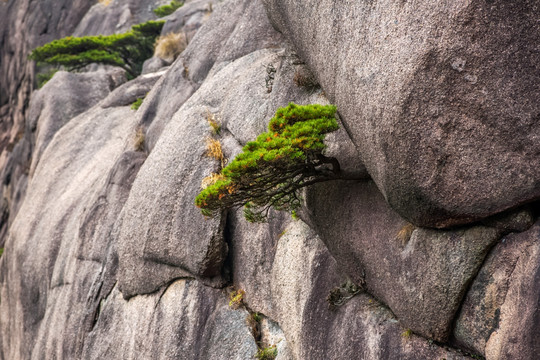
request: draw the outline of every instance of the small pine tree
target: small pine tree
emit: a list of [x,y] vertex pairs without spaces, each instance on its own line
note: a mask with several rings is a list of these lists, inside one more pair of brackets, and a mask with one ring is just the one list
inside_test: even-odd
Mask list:
[[202,190],[195,200],[196,206],[200,208],[204,216],[216,216],[223,210],[243,206],[246,219],[253,222],[265,222],[270,207],[279,210],[293,211],[300,206],[298,189],[320,182],[347,178],[341,171],[337,159],[324,156],[323,152],[325,148],[324,139],[327,133],[336,131],[339,127],[335,117],[336,107],[331,105],[324,106],[315,104],[302,106],[291,103],[287,107],[279,108],[269,124],[269,131],[258,136],[256,140],[247,143],[240,154],[227,166],[221,170],[221,176],[216,176],[216,182]]
[[77,71],[93,63],[117,66],[123,68],[131,78],[138,76],[142,70],[143,62],[153,55],[154,45],[155,40],[160,34],[165,21],[150,21],[133,26],[131,30],[121,34],[75,37],[70,36],[50,42],[33,50],[29,58],[40,63],[45,63],[64,67],[69,71]]

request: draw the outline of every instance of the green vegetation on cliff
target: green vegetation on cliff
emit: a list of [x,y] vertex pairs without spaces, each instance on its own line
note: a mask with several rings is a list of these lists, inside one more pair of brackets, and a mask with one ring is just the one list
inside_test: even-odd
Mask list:
[[153,55],[155,40],[160,34],[165,21],[149,21],[144,23],[133,26],[131,30],[121,34],[75,37],[70,36],[50,42],[33,50],[29,58],[38,62],[64,67],[67,71],[77,71],[93,63],[116,66],[120,67],[126,71],[131,78],[136,77],[141,73],[143,62]]
[[195,203],[205,216],[215,216],[223,210],[243,206],[246,218],[253,222],[265,221],[270,207],[279,210],[293,211],[301,205],[298,190],[315,183],[343,178],[338,161],[323,155],[323,151],[326,147],[324,140],[326,134],[337,130],[339,126],[335,118],[336,107],[332,105],[308,105],[302,106],[291,103],[287,107],[279,108],[269,124],[269,131],[258,136],[256,140],[247,143],[240,154],[216,176],[214,182],[203,190],[196,198]]

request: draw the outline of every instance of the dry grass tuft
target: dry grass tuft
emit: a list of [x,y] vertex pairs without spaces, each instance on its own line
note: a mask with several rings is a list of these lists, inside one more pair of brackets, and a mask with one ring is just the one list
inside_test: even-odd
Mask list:
[[402,245],[405,245],[409,240],[412,234],[416,227],[412,224],[410,223],[406,223],[400,230],[395,237],[401,241]]
[[207,147],[207,156],[214,158],[220,161],[221,163],[221,167],[224,167],[225,161],[220,141],[209,137],[206,141]]
[[158,57],[171,62],[175,60],[184,50],[187,46],[187,41],[185,33],[182,32],[178,33],[170,33],[166,35],[161,36],[156,39],[155,50],[154,54]]
[[220,180],[225,180],[225,177],[221,174],[213,173],[208,176],[204,178],[203,179],[201,183],[201,188],[204,189]]
[[111,5],[109,4],[113,1],[111,0],[98,0],[98,4],[99,3],[105,6]]
[[215,114],[211,113],[208,109],[206,109],[207,115],[207,121],[210,126],[211,127],[214,134],[219,135],[221,128],[220,122],[218,120]]
[[134,142],[134,147],[135,151],[144,151],[145,149],[145,138],[144,129],[141,127],[139,127],[136,132]]

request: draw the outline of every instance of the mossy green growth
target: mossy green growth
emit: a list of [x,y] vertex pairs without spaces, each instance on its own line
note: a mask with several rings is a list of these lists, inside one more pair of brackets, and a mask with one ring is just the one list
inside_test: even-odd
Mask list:
[[[291,102],[287,107],[279,108],[269,124],[269,131],[259,135],[255,141],[248,142],[243,148],[243,152],[221,171],[224,179],[217,181],[202,191],[195,199],[195,203],[205,216],[215,216],[225,209],[243,206],[246,219],[253,222],[264,222],[270,209],[293,211],[300,206],[299,189],[317,182],[340,178],[339,165],[335,159],[326,158],[322,153],[325,148],[324,139],[327,133],[336,131],[339,127],[335,117],[336,107],[332,105],[297,105]],[[328,163],[332,165],[332,169],[327,168]]]
[[154,13],[160,18],[171,14],[173,13],[179,8],[184,5],[184,2],[180,1],[172,0],[169,4],[163,5],[153,10]]
[[2,256],[4,251],[4,248],[0,248],[0,256]]
[[138,110],[141,105],[142,105],[144,98],[143,96],[143,98],[139,98],[132,103],[131,105],[131,109],[134,110]]
[[38,62],[64,67],[67,71],[77,71],[93,63],[122,67],[127,72],[129,77],[134,78],[141,73],[143,62],[153,55],[155,40],[160,34],[165,21],[149,21],[144,23],[133,26],[131,30],[121,34],[75,37],[70,36],[53,41],[35,49],[31,53],[29,58]]
[[278,351],[276,345],[273,345],[268,347],[259,349],[256,355],[255,356],[256,359],[263,360],[273,360],[277,357],[278,353]]

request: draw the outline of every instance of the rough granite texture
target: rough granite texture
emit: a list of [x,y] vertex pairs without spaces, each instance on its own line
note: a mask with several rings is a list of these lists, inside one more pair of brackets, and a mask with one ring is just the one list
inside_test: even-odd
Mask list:
[[452,230],[415,229],[390,208],[372,181],[320,183],[305,191],[306,204],[303,216],[318,233],[338,262],[357,284],[365,280],[369,291],[388,305],[404,326],[421,335],[444,343],[450,334],[453,320],[470,281],[474,278],[488,251],[499,238],[500,230],[483,226]]
[[338,3],[332,0],[310,1],[280,0],[263,0],[270,20],[291,42],[313,71],[331,102],[336,105],[368,171],[389,204],[402,216],[418,226],[439,227],[467,223],[540,198],[540,168],[537,164],[540,156],[540,86],[540,53],[536,50],[540,37],[536,0],[509,1],[459,0],[433,6],[433,1],[351,1]]
[[[517,188],[523,190],[524,163],[535,164],[538,142],[532,124],[528,132],[511,122],[529,121],[520,98],[512,107],[501,102],[512,88],[519,96],[528,87],[532,100],[536,73],[528,68],[514,68],[515,80],[485,94],[485,104],[478,107],[476,95],[465,101],[458,85],[462,75],[491,91],[496,74],[508,78],[507,47],[496,48],[527,26],[527,0],[515,4],[459,2],[434,8],[426,3],[351,2],[329,5],[329,1],[226,0],[208,2],[192,0],[166,18],[165,31],[185,31],[190,45],[167,69],[149,59],[146,74],[128,82],[115,70],[74,74],[58,73],[43,90],[35,92],[29,109],[25,86],[11,88],[19,96],[9,112],[19,112],[18,121],[26,121],[24,134],[10,124],[0,161],[3,198],[0,204],[0,237],[6,240],[0,266],[0,359],[251,359],[262,348],[276,345],[278,359],[471,359],[468,353],[492,359],[535,359],[539,350],[540,205],[520,206],[522,199],[503,206]],[[241,151],[241,146],[266,129],[272,114],[290,101],[301,104],[338,102],[342,128],[327,137],[327,155],[337,157],[343,169],[360,180],[320,184],[305,191],[301,220],[293,220],[290,214],[273,211],[267,224],[248,224],[240,209],[224,212],[220,218],[206,220],[192,203],[204,177],[217,170]],[[60,5],[63,20],[49,18],[51,29],[63,34],[73,33],[74,23],[65,19],[82,19],[77,32],[110,33],[151,17],[152,6],[169,2],[112,1],[108,5],[92,2],[79,10]],[[28,1],[0,3],[0,15],[25,20],[16,29],[35,29],[30,21],[51,4],[25,11]],[[517,40],[516,65],[524,66],[528,60],[522,56],[536,33],[534,24]],[[487,146],[493,147],[493,159],[512,158],[504,167],[492,167],[491,179],[483,176]],[[446,67],[444,58],[460,47],[480,57]],[[25,41],[16,52],[0,50],[3,69],[21,61]],[[224,161],[209,157],[205,143],[210,136],[221,143]],[[435,170],[429,168],[429,158],[443,147],[451,155]],[[298,87],[298,76],[308,76],[311,68],[322,86]],[[461,116],[424,116],[434,103]],[[495,28],[492,37],[508,30],[509,36],[491,41],[481,34],[503,22],[513,29]],[[461,227],[438,229],[417,227],[459,223],[477,218],[481,221]],[[482,142],[474,140],[481,111],[485,114]],[[496,16],[507,5],[523,11],[503,19]],[[426,177],[424,196],[416,199],[415,180]],[[345,284],[358,283],[364,289],[348,299]],[[31,83],[32,76],[22,72],[0,86],[14,86],[14,78]],[[439,121],[449,121],[443,136],[433,148]],[[476,188],[481,187],[499,204],[491,209]],[[228,305],[232,291],[245,291],[237,307]],[[505,194],[488,187],[493,177],[501,177]],[[212,132],[207,117],[214,117],[222,127],[218,135]],[[449,184],[470,186],[472,193],[448,190]],[[517,132],[492,142],[494,132],[507,134],[506,125]],[[138,111],[130,109],[132,101],[147,95]],[[479,162],[472,172],[456,160]],[[293,43],[272,28],[263,4],[271,19]],[[468,46],[463,29],[473,29],[474,36]],[[11,30],[0,24],[0,44]],[[445,79],[429,83],[434,70]],[[484,24],[478,16],[486,13],[495,16]],[[409,107],[391,102],[403,95]],[[508,150],[515,142],[520,137],[524,147]],[[462,124],[473,124],[461,138]],[[427,213],[425,224],[413,219]],[[430,100],[417,107],[423,93]],[[451,152],[463,144],[461,156]],[[514,110],[519,116],[512,121],[508,117]],[[514,16],[525,17],[516,26]],[[302,12],[287,13],[298,6]]]

